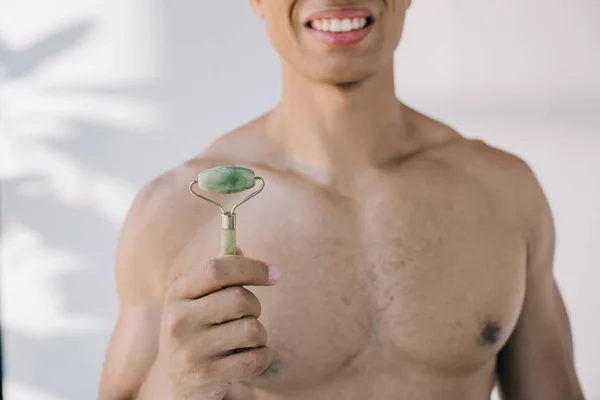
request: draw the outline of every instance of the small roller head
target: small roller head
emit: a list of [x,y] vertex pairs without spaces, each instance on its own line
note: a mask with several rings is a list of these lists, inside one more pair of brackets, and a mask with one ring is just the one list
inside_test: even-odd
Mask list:
[[198,186],[201,190],[223,194],[227,194],[238,193],[249,189],[255,186],[256,180],[255,171],[246,168],[234,166],[219,166],[200,173],[197,180]]

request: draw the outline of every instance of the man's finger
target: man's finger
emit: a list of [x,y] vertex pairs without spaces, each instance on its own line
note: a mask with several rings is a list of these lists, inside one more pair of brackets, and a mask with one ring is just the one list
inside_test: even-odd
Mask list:
[[263,325],[255,317],[246,317],[210,327],[202,331],[201,335],[197,337],[199,343],[199,347],[202,348],[203,356],[214,358],[215,357],[222,357],[242,349],[258,348],[266,346],[267,337],[267,333]]
[[174,284],[170,286],[168,297],[192,299],[196,299],[221,289],[232,286],[272,286],[279,280],[280,274],[279,269],[267,265],[264,262],[244,257],[228,256],[223,256],[209,261],[204,265],[192,269],[177,279]]
[[207,295],[200,299],[194,301],[184,302],[186,308],[185,315],[194,316],[190,318],[197,322],[201,327],[212,326],[246,317],[250,317],[259,318],[261,314],[261,304],[254,294],[247,289],[241,286],[232,286]]
[[212,369],[218,373],[226,373],[230,382],[236,382],[259,374],[265,371],[271,365],[273,358],[273,353],[271,349],[267,347],[261,347],[235,353],[216,360],[213,365]]

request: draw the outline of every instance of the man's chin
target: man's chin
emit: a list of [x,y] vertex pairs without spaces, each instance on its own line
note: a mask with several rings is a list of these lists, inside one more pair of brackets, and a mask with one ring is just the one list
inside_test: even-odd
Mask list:
[[367,80],[376,73],[374,71],[358,68],[353,69],[353,68],[346,65],[345,67],[333,68],[325,70],[317,71],[310,75],[312,76],[313,80],[327,84],[346,87],[355,86]]

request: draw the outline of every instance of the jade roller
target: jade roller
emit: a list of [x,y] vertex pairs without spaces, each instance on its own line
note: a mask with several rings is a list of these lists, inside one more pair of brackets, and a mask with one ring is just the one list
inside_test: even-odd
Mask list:
[[[195,196],[211,203],[219,207],[222,214],[222,228],[221,255],[235,255],[236,249],[236,217],[235,210],[241,205],[255,196],[263,190],[265,183],[263,178],[256,176],[253,170],[236,166],[220,166],[205,171],[198,174],[198,179],[191,182],[189,186],[190,192]],[[246,197],[240,202],[232,207],[231,211],[226,211],[222,205],[210,199],[199,194],[194,189],[195,185],[201,190],[214,193],[225,194],[230,194],[239,193],[255,187],[256,181],[260,181],[261,185],[258,189]]]

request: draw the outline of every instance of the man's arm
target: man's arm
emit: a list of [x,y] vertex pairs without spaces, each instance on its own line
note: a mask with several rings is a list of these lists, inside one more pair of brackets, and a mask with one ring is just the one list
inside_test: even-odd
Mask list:
[[195,170],[183,167],[167,173],[147,184],[137,195],[130,209],[119,238],[116,261],[116,281],[120,307],[118,319],[110,340],[104,363],[98,397],[99,400],[130,400],[136,397],[155,361],[157,354],[164,297],[168,284],[176,278],[178,257],[193,238],[198,223],[208,218],[207,212],[213,210],[207,207],[199,209],[195,200],[187,191],[188,182],[195,176]]
[[567,312],[553,274],[553,264],[555,244],[555,234],[552,214],[546,198],[534,177],[529,172],[525,192],[527,197],[525,210],[529,224],[532,228],[529,233],[526,295],[521,315],[514,332],[499,356],[498,361],[498,369],[500,388],[503,398],[507,400],[583,400],[584,396],[575,369],[573,355],[573,347],[570,324]]
[[[154,361],[157,352],[162,303],[162,297],[157,283],[159,270],[156,245],[156,230],[151,215],[156,206],[157,184],[154,182],[147,185],[138,193],[130,209],[119,238],[115,268],[116,280],[120,308],[117,322],[112,333],[104,362],[98,398],[100,400],[129,400],[134,399]],[[155,218],[160,218],[159,210],[154,210]]]

